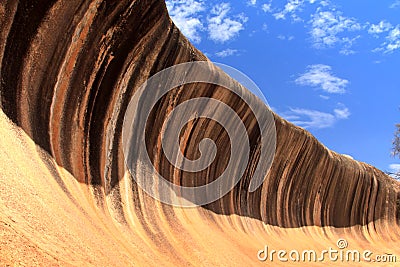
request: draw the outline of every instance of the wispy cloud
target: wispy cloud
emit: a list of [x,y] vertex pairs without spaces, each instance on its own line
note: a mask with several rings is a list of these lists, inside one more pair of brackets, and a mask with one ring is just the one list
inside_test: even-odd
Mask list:
[[390,9],[391,7],[392,9],[400,7],[400,0],[396,0],[393,4],[390,5]]
[[384,20],[383,20],[378,23],[379,24],[374,24],[370,25],[369,30],[368,28],[368,33],[373,35],[373,36],[377,38],[380,37],[377,35],[386,32],[387,32],[393,28],[392,24]]
[[313,46],[318,49],[334,47],[336,44],[349,45],[350,38],[341,38],[340,35],[345,32],[352,32],[361,30],[362,28],[355,18],[351,18],[343,16],[341,12],[334,10],[326,11],[322,11],[319,7],[316,13],[312,15],[312,17],[309,23],[311,26],[310,34],[313,42]]
[[322,112],[317,110],[306,109],[296,108],[292,108],[286,113],[282,114],[284,118],[288,120],[297,125],[306,129],[319,129],[332,127],[336,122],[340,120],[347,119],[350,115],[349,109],[343,106],[342,108],[335,109],[333,113]]
[[391,52],[400,48],[400,25],[397,25],[394,29],[390,31],[388,36],[387,37],[388,42],[386,45],[386,52],[390,53]]
[[[332,5],[331,4],[330,0],[321,0],[320,3],[320,5],[324,7],[328,6]],[[315,1],[310,1],[310,3],[313,3],[317,1]]]
[[168,0],[166,2],[167,8],[172,19],[176,25],[186,37],[195,43],[199,43],[201,40],[200,32],[203,28],[203,24],[200,20],[201,17],[199,13],[205,10],[205,6],[202,1],[190,0]]
[[215,53],[216,56],[219,57],[223,58],[226,57],[234,55],[236,55],[240,52],[239,51],[235,49],[231,49],[229,48],[224,50],[223,50]]
[[229,17],[228,14],[230,12],[231,8],[229,3],[222,3],[213,7],[211,11],[212,15],[208,17],[208,29],[209,37],[212,41],[223,43],[237,36],[240,31],[244,29],[243,24],[247,21],[247,17],[243,15],[239,15],[235,17]]
[[272,6],[271,2],[267,3],[264,3],[261,7],[264,12],[268,13],[272,12]]
[[[336,49],[342,55],[351,55],[357,53],[355,47],[361,38],[366,38],[365,32],[376,38],[382,38],[381,45],[373,50],[373,52],[391,53],[396,50],[400,50],[400,39],[396,25],[384,20],[381,21],[376,24],[360,20],[354,17],[345,16],[338,6],[335,5],[334,1],[326,0],[291,0],[281,1],[279,6],[278,1],[273,1],[269,0],[261,4],[261,8],[264,12],[269,13],[277,20],[284,20],[289,18],[294,22],[303,22],[308,20],[307,25],[309,36],[313,47],[317,49]],[[392,0],[391,8],[400,8],[400,0]],[[314,9],[308,19],[308,12],[313,4]]]
[[324,100],[328,100],[331,98],[329,96],[323,95],[319,95],[320,98]]
[[316,65],[311,65],[307,67],[307,71],[299,76],[295,81],[296,84],[304,86],[310,86],[322,89],[324,91],[327,93],[346,93],[346,87],[349,83],[349,81],[335,76],[332,72],[331,66],[320,64]]
[[390,176],[396,179],[400,180],[400,164],[390,164],[389,167],[389,173],[391,173]]
[[391,172],[396,173],[400,173],[400,164],[390,164],[389,167]]
[[303,20],[299,15],[303,10],[305,5],[309,3],[309,4],[313,4],[319,1],[319,5],[324,6],[330,5],[330,1],[306,0],[287,0],[287,1],[284,7],[280,9],[273,9],[272,6],[272,1],[270,0],[268,4],[264,4],[262,7],[265,12],[272,12],[276,10],[279,12],[275,12],[273,15],[276,20],[285,19],[288,17],[292,18],[292,20],[296,22],[303,21]]
[[[282,114],[284,118],[301,127],[308,129],[308,128],[319,129],[331,127],[338,121],[348,119],[351,114],[350,110],[342,103],[337,103],[335,108],[330,112],[324,112],[319,110],[299,108],[292,108],[288,111]],[[334,94],[342,94],[346,92],[346,88],[350,81],[335,76],[330,65],[316,64],[307,66],[306,72],[300,75],[295,81],[296,84],[303,86],[309,86],[320,89],[326,94],[320,94],[319,97],[327,101],[331,98],[325,93]]]
[[[184,35],[194,43],[201,43],[202,35],[207,31],[209,38],[215,42],[223,43],[237,36],[244,28],[244,24],[248,19],[244,14],[230,15],[231,7],[230,3],[222,3],[212,6],[206,5],[205,0],[167,0],[166,3],[171,18]],[[249,4],[256,4],[256,0],[250,0]]]
[[257,0],[248,0],[247,3],[247,4],[251,6],[255,6],[257,4]]
[[286,36],[281,34],[276,37],[281,40],[285,40],[292,41],[294,38],[295,40],[295,37],[291,35]]
[[362,36],[360,35],[357,36],[353,38],[345,37],[342,38],[343,47],[340,49],[339,53],[343,55],[351,55],[356,53],[357,52],[352,49],[354,43]]
[[[279,20],[280,19],[285,19],[288,14],[294,21],[299,21],[301,20],[297,14],[296,13],[297,11],[301,11],[303,6],[304,6],[305,1],[303,0],[288,0],[284,8],[284,9],[279,12],[275,13],[274,14],[275,19]],[[310,0],[312,1],[308,1],[313,3],[314,1]]]
[[348,119],[351,114],[348,108],[343,105],[344,104],[339,104],[340,107],[335,109],[334,110],[335,117],[338,119]]
[[276,20],[285,19],[285,15],[281,12],[277,13],[274,13],[273,15]]
[[315,110],[304,109],[300,109],[296,108],[298,109],[290,109],[289,115],[291,113],[287,119],[293,121],[291,122],[295,124],[306,129],[309,128],[313,128],[318,129],[331,127],[335,122],[336,121],[335,116],[329,113],[322,112]]
[[381,46],[373,50],[373,52],[382,52],[387,54],[390,53],[394,52],[396,50],[400,49],[400,24],[395,27],[392,27],[391,30],[388,31],[388,34],[385,39],[385,43],[384,41]]

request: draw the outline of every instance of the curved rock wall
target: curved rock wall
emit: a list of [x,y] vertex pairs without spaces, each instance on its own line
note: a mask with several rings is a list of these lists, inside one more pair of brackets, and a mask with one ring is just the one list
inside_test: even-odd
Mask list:
[[[39,263],[78,264],[159,264],[160,259],[175,264],[257,264],[257,250],[267,243],[282,247],[309,245],[318,248],[335,242],[335,238],[345,237],[357,247],[370,247],[393,251],[394,245],[400,238],[398,225],[400,217],[400,184],[373,167],[347,158],[327,149],[306,131],[274,115],[277,133],[276,154],[270,171],[261,187],[254,192],[249,192],[249,175],[257,160],[259,134],[252,116],[242,115],[250,138],[251,160],[241,181],[229,193],[219,200],[197,209],[180,209],[161,204],[151,198],[137,186],[126,170],[122,148],[122,124],[125,111],[131,98],[139,86],[151,76],[161,70],[179,63],[209,60],[185,39],[169,18],[164,2],[156,0],[116,1],[94,0],[51,0],[19,1],[12,0],[0,3],[0,53],[1,107],[6,116],[2,117],[4,130],[3,150],[14,145],[19,150],[13,154],[2,154],[2,210],[3,232],[14,236],[1,256],[10,261],[23,260],[26,253],[34,255]],[[238,113],[247,114],[237,97],[215,86],[200,84],[193,84],[175,90],[162,99],[152,119],[152,135],[148,137],[152,160],[160,172],[174,173],[173,183],[183,183],[179,173],[169,166],[160,149],[160,128],[168,112],[180,103],[192,97],[206,96],[224,101]],[[198,120],[191,127],[182,149],[188,158],[198,157],[197,145],[202,138],[207,137],[217,141],[217,162],[208,169],[206,174],[194,175],[188,184],[205,184],[221,174],[227,161],[229,138],[217,123]],[[59,236],[61,232],[43,222],[56,214],[66,220],[65,228],[71,231],[72,239],[88,242],[85,250],[73,251],[70,243]],[[28,177],[27,173],[17,171],[20,179],[10,174],[12,169],[21,170],[28,163],[17,160],[19,154],[29,158],[41,172]],[[17,207],[6,202],[30,201],[29,195],[15,199],[24,188],[39,199],[31,206]],[[71,217],[76,216],[97,241],[86,240],[79,227],[72,226]],[[25,212],[38,219],[37,224],[22,217],[19,225],[9,218]],[[26,243],[33,251],[11,253],[14,242]],[[45,228],[50,237],[45,238],[25,229]],[[57,201],[67,202],[66,213],[52,209]],[[53,199],[44,188],[45,184],[64,197]],[[23,148],[14,143],[14,138],[29,143]],[[9,123],[8,119],[25,132],[20,132]],[[30,188],[23,179],[34,180]],[[114,250],[99,249],[107,244]],[[8,192],[10,186],[17,190]],[[85,252],[94,257],[84,257]],[[201,233],[209,232],[206,238]]]

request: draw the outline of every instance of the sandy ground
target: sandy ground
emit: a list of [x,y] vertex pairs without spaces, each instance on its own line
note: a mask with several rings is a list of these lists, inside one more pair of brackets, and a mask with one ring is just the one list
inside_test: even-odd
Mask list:
[[[79,184],[68,172],[57,166],[51,158],[44,152],[22,131],[11,123],[1,111],[0,116],[0,237],[0,266],[162,266],[166,265],[185,266],[259,266],[294,265],[321,266],[327,263],[331,266],[348,266],[349,262],[333,261],[304,263],[294,262],[281,262],[276,259],[262,262],[257,259],[257,253],[267,245],[270,250],[311,250],[338,249],[336,242],[339,238],[345,238],[349,245],[347,249],[371,250],[375,255],[389,253],[397,254],[400,263],[399,236],[397,232],[384,236],[375,234],[368,226],[339,229],[332,228],[308,227],[285,229],[266,225],[257,220],[238,216],[229,216],[217,215],[201,208],[182,209],[178,208],[170,208],[175,220],[163,219],[161,214],[158,222],[146,221],[146,215],[130,214],[131,220],[127,223],[117,223],[111,216],[106,206],[103,210],[96,206],[90,196],[90,189],[85,185]],[[166,208],[155,202],[153,206],[147,209],[161,210]],[[395,266],[396,263],[379,263],[379,266]],[[363,265],[357,262],[351,266]],[[369,266],[373,263],[363,263]],[[130,204],[123,201],[123,205]]]

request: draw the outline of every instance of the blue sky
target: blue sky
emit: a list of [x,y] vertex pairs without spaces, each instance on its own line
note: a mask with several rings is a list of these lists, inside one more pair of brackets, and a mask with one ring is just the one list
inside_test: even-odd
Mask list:
[[329,148],[339,153],[349,155],[355,159],[371,164],[384,171],[393,171],[400,170],[400,160],[391,157],[391,144],[396,124],[400,122],[400,0],[351,0],[330,1],[326,0],[254,0],[232,1],[168,0],[167,5],[170,15],[177,26],[192,43],[213,61],[230,65],[245,73],[259,86],[273,110],[286,119],[308,130]]

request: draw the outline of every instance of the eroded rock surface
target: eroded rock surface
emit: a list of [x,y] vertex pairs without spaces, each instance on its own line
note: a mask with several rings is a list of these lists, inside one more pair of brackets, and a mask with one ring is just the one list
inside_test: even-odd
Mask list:
[[[345,238],[352,249],[368,249],[377,254],[397,253],[399,262],[400,185],[374,167],[353,160],[330,151],[307,132],[274,115],[277,134],[276,154],[270,171],[261,187],[251,194],[248,190],[251,170],[257,164],[258,132],[253,118],[236,96],[221,88],[205,84],[193,84],[175,90],[162,99],[151,119],[152,134],[149,138],[149,149],[154,164],[161,172],[170,173],[174,184],[186,183],[180,179],[181,173],[169,165],[160,148],[160,131],[166,113],[188,98],[204,96],[221,100],[238,112],[247,126],[251,148],[251,160],[241,181],[222,199],[199,208],[183,209],[162,204],[151,198],[139,188],[126,170],[121,144],[124,113],[135,90],[153,74],[175,64],[192,61],[208,61],[206,57],[190,44],[171,21],[163,1],[151,0],[108,1],[102,0],[49,0],[21,1],[10,0],[0,2],[0,76],[1,82],[0,201],[1,237],[0,262],[8,264],[71,265],[206,265],[247,266],[267,263],[257,260],[257,252],[266,245],[276,249],[312,249],[321,250],[336,246],[337,239]],[[227,161],[229,139],[219,124],[199,119],[190,125],[182,149],[188,158],[197,158],[197,144],[204,136],[216,140],[220,153],[207,171],[193,176],[189,184],[205,184],[221,174]]]

